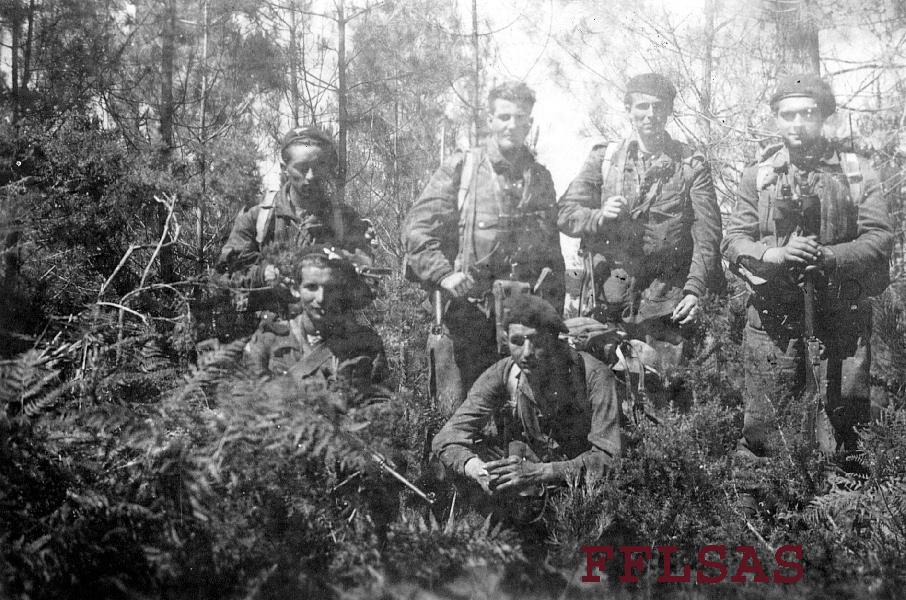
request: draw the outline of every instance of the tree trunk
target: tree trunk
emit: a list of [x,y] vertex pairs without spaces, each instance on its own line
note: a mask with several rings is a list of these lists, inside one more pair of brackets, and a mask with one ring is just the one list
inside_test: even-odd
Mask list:
[[706,21],[704,37],[705,46],[703,50],[702,77],[700,103],[700,123],[702,139],[707,143],[711,142],[712,92],[713,61],[715,34],[715,20],[717,9],[717,0],[705,0],[705,13]]
[[13,123],[18,123],[20,112],[19,75],[19,70],[20,64],[19,57],[20,31],[21,23],[19,2],[15,1],[13,4],[12,16],[10,25],[11,31],[11,46],[10,50],[11,70],[11,88],[13,115]]
[[775,16],[779,46],[779,70],[781,74],[807,73],[820,74],[820,61],[819,30],[816,13],[816,6],[812,0],[768,0],[769,9]]
[[480,52],[478,30],[478,23],[477,0],[472,0],[472,43],[474,56],[473,91],[472,105],[473,129],[473,135],[472,137],[473,145],[477,146],[479,141],[480,123],[480,75],[481,71]]
[[[161,37],[162,48],[161,57],[161,75],[160,106],[159,110],[161,143],[159,156],[162,169],[169,171],[174,144],[173,133],[174,108],[173,91],[174,66],[175,58],[176,14],[176,0],[167,0],[165,6],[166,11],[163,19]],[[175,280],[172,247],[166,246],[161,249],[160,256],[160,275],[162,280],[166,282]],[[159,234],[166,228],[167,208],[161,204],[157,205],[157,215]]]
[[21,75],[22,87],[27,87],[31,77],[31,61],[33,41],[33,37],[35,10],[35,0],[30,0],[28,11],[26,17],[27,21],[26,38],[23,52],[22,77]]
[[338,143],[337,196],[336,200],[340,203],[344,203],[347,171],[347,130],[348,126],[347,105],[347,75],[346,52],[346,19],[344,7],[344,0],[339,0],[337,4],[338,50]]
[[209,28],[208,23],[208,0],[202,0],[202,29],[201,86],[200,135],[200,154],[201,188],[196,207],[196,271],[200,276],[205,270],[204,248],[204,226],[207,186],[207,131],[206,122],[208,87],[208,74],[207,69]]
[[290,74],[291,116],[292,114],[293,127],[298,127],[300,123],[299,106],[300,102],[299,95],[299,81],[298,73],[299,69],[298,56],[299,53],[296,39],[298,26],[295,2],[292,2],[289,9],[290,15],[289,66]]

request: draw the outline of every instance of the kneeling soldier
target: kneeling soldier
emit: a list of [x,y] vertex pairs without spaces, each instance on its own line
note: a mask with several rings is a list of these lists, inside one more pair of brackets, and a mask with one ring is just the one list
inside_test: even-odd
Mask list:
[[[567,331],[557,311],[543,299],[530,295],[517,295],[504,302],[504,318],[510,355],[488,368],[476,381],[465,400],[434,438],[433,449],[447,470],[470,479],[494,499],[517,494],[535,494],[548,484],[561,483],[582,474],[601,476],[621,454],[620,409],[615,393],[613,374],[605,365],[587,353],[574,351],[558,336]],[[494,433],[488,437],[484,428],[493,425]]]

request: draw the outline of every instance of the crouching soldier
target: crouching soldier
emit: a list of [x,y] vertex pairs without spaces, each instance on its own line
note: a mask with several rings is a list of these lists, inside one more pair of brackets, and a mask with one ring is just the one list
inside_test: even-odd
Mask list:
[[350,261],[323,250],[304,255],[296,265],[293,279],[298,282],[299,314],[288,320],[264,319],[246,348],[246,360],[255,375],[291,376],[297,385],[312,390],[337,390],[346,401],[360,401],[374,395],[385,376],[386,362],[382,340],[374,329],[356,322],[353,311],[367,307],[373,298],[371,291]]
[[[783,449],[776,414],[815,414],[805,432],[827,457],[840,445],[853,449],[856,441],[853,426],[868,419],[871,312],[867,297],[880,293],[888,284],[888,264],[893,242],[892,222],[875,172],[865,158],[838,151],[822,134],[823,121],[836,111],[835,99],[829,85],[814,74],[783,78],[770,102],[783,143],[766,150],[758,161],[745,168],[722,249],[731,266],[751,287],[743,343],[745,371],[745,418],[738,451],[739,475]],[[800,406],[807,384],[815,391],[807,406]],[[743,508],[752,509],[753,498],[745,494]]]
[[584,474],[591,477],[603,475],[621,454],[620,409],[615,394],[613,374],[605,365],[587,353],[574,351],[559,336],[567,331],[557,311],[543,299],[530,295],[517,295],[504,301],[504,318],[510,355],[488,368],[476,381],[465,400],[434,438],[433,449],[448,473],[464,478],[468,489],[489,496],[492,504],[505,504],[515,496],[540,496],[548,485],[561,483]]

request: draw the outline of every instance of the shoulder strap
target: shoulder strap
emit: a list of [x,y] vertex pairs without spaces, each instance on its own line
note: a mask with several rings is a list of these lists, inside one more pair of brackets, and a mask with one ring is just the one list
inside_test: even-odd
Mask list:
[[474,235],[475,222],[477,217],[477,202],[476,195],[477,183],[476,178],[479,166],[482,160],[482,153],[480,148],[473,148],[466,151],[460,178],[457,205],[459,213],[459,230],[460,234],[459,247],[455,269],[466,273],[475,260]]
[[268,232],[270,223],[273,218],[275,201],[278,190],[268,190],[265,195],[264,200],[258,205],[259,209],[256,224],[256,240],[259,245],[263,244]]
[[[612,141],[607,144],[601,166],[602,186],[602,197],[603,195],[603,189],[606,184],[608,177],[613,166],[613,161],[620,144],[616,141]],[[622,169],[618,169],[616,176],[616,191],[618,195],[622,194],[623,180],[623,176]]]
[[863,191],[863,179],[858,154],[847,152],[843,152],[839,155],[842,170],[846,177],[849,184],[852,203],[858,206],[861,203]]
[[460,179],[457,203],[457,209],[462,212],[466,199],[469,193],[471,187],[474,193],[474,187],[473,183],[477,172],[478,163],[480,162],[478,154],[481,151],[477,149],[469,149],[465,154]]

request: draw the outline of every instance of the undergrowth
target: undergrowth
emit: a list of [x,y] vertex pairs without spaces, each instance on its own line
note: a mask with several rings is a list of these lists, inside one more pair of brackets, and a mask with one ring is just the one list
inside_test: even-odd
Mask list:
[[[906,550],[906,418],[897,396],[880,419],[862,429],[855,469],[835,471],[822,483],[820,462],[803,447],[791,446],[790,458],[764,466],[761,473],[771,511],[748,517],[738,509],[731,460],[741,426],[740,307],[722,300],[711,304],[685,379],[694,399],[690,406],[665,406],[658,411],[659,425],[644,421],[633,428],[625,457],[603,480],[574,482],[551,493],[542,524],[544,535],[534,541],[465,505],[434,479],[425,447],[441,419],[425,396],[421,352],[429,314],[415,303],[421,292],[400,280],[384,282],[386,298],[365,315],[384,334],[394,378],[390,402],[349,408],[329,391],[301,388],[291,380],[258,381],[241,368],[242,339],[224,343],[184,367],[178,353],[149,370],[146,343],[155,333],[89,312],[73,320],[56,336],[0,365],[0,596],[18,599],[105,597],[141,598],[414,597],[430,591],[443,597],[659,597],[837,597],[857,595],[894,598],[906,578],[901,558]],[[583,545],[676,545],[675,561],[698,568],[696,551],[706,544],[755,547],[764,564],[773,566],[773,551],[787,543],[803,545],[806,579],[793,587],[762,584],[701,586],[657,583],[659,565],[655,556],[637,584],[617,583],[622,564],[614,561],[607,584],[584,583]],[[380,467],[373,456],[382,456],[409,480],[438,493],[431,508]],[[726,561],[732,574],[739,558],[731,552]]]

